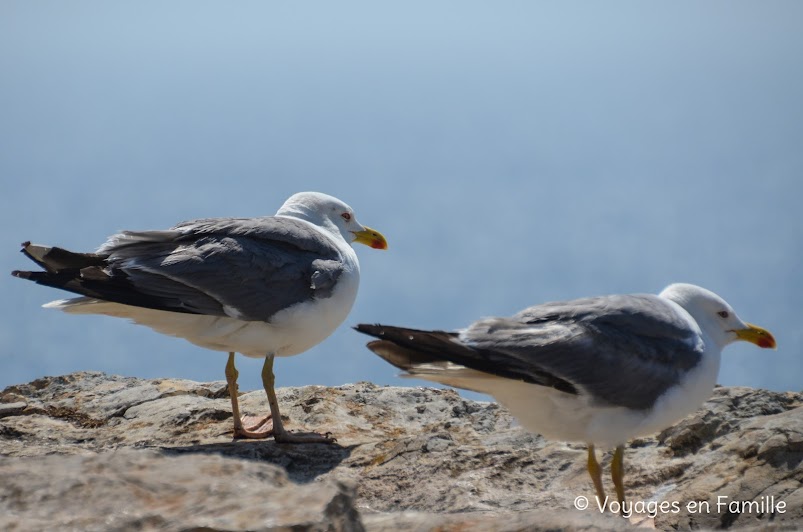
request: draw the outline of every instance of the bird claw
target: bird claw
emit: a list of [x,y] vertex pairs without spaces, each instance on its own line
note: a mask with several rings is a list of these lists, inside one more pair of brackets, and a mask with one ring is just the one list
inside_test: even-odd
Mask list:
[[257,423],[246,427],[245,423],[250,421],[256,417],[252,416],[243,416],[240,421],[240,425],[235,425],[234,432],[234,438],[237,439],[243,438],[248,439],[265,439],[273,435],[273,425],[271,416],[267,416],[263,418],[257,418]]

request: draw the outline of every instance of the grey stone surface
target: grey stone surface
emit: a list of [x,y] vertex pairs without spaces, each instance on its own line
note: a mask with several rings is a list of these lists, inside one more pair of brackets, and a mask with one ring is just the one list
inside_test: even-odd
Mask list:
[[271,464],[247,462],[212,454],[201,454],[169,457],[156,451],[126,449],[98,454],[0,459],[0,520],[3,530],[177,530],[284,530],[288,529],[354,531],[363,529],[353,503],[353,490],[334,480],[313,484],[292,484],[282,469]]
[[[146,380],[87,372],[42,379],[0,391],[0,528],[19,530],[57,529],[140,530],[416,530],[616,530],[640,525],[662,529],[714,528],[792,530],[803,528],[803,394],[720,387],[702,409],[655,437],[636,440],[625,451],[625,476],[630,502],[678,504],[678,510],[657,511],[654,519],[642,513],[627,520],[597,510],[585,466],[585,446],[544,440],[521,429],[504,409],[495,404],[465,400],[453,391],[422,388],[382,387],[367,383],[333,387],[310,386],[277,390],[288,429],[330,432],[338,438],[337,444],[280,445],[272,441],[232,440],[230,405],[223,382],[205,383],[168,379]],[[240,398],[244,413],[258,415],[268,411],[263,390],[243,394]],[[590,508],[582,512],[573,507],[576,497],[588,497]],[[754,504],[737,514],[722,501]],[[606,490],[613,492],[608,473],[609,452],[604,457]],[[139,497],[141,486],[158,496]],[[686,505],[698,502],[698,510],[689,512]]]

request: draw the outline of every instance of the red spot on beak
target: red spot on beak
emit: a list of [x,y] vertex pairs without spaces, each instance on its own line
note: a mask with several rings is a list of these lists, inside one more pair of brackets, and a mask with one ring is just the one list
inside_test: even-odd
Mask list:
[[385,237],[377,231],[365,226],[362,230],[351,233],[355,235],[355,240],[360,243],[368,246],[374,249],[386,250],[388,247]]

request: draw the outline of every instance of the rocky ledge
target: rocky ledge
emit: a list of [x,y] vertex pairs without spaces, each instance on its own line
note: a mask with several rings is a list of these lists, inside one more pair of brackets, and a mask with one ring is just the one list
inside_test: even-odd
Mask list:
[[[329,431],[339,439],[336,444],[281,445],[270,441],[232,440],[230,406],[224,382],[202,383],[180,380],[146,380],[84,372],[8,387],[0,395],[0,530],[246,530],[419,531],[618,530],[630,528],[792,530],[803,529],[803,395],[734,387],[716,389],[711,399],[696,413],[654,437],[631,441],[625,455],[627,495],[640,511],[629,520],[597,509],[585,467],[584,446],[546,441],[521,429],[504,409],[495,404],[467,400],[450,390],[377,386],[366,382],[333,388],[313,386],[279,389],[278,394],[289,430]],[[262,390],[241,395],[244,413],[261,414],[268,409]],[[589,508],[577,510],[578,497],[589,497]],[[609,453],[604,460],[607,490],[613,491],[608,477]]]

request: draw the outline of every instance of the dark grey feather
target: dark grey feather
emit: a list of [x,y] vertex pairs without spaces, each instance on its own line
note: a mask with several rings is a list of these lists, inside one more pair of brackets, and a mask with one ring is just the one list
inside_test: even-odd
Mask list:
[[588,394],[597,405],[621,406],[639,410],[651,407],[660,396],[700,362],[704,346],[696,333],[667,301],[652,295],[626,295],[591,298],[533,306],[509,318],[490,318],[477,321],[459,335],[452,334],[451,343],[462,343],[463,349],[439,347],[426,337],[441,338],[444,333],[433,331],[417,331],[397,337],[388,329],[407,330],[382,326],[358,326],[358,330],[404,347],[406,358],[414,365],[417,359],[408,353],[412,350],[426,359],[446,360],[480,371],[504,377],[556,388],[564,392]]
[[358,331],[381,339],[367,344],[370,349],[393,365],[412,374],[416,374],[418,365],[431,365],[447,361],[498,376],[553,388],[572,394],[578,393],[571,383],[530,364],[523,360],[507,359],[508,363],[503,365],[496,363],[496,353],[488,352],[460,341],[459,334],[455,332],[429,331],[382,325],[359,324],[354,328]]
[[263,217],[250,219],[221,218],[184,222],[167,231],[124,232],[114,236],[92,256],[104,259],[100,268],[92,264],[92,270],[64,269],[36,276],[31,280],[96,298],[162,310],[234,317],[251,321],[268,321],[279,311],[310,299],[330,297],[342,270],[342,258],[333,241],[305,222],[287,217]]
[[700,362],[704,348],[695,330],[691,329],[670,303],[654,295],[616,295],[540,305],[529,308],[512,317],[481,320],[473,324],[461,337],[470,345],[494,354],[499,364],[526,363],[564,379],[585,390],[599,403],[638,409],[648,408],[670,387],[679,383],[680,379]]

